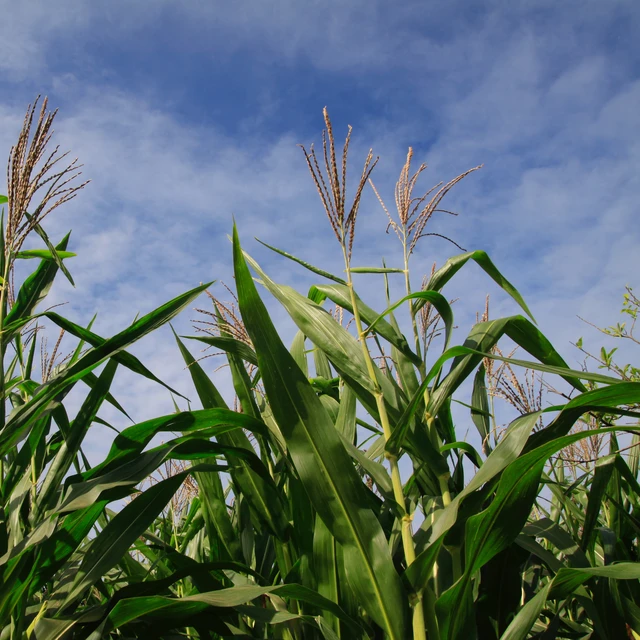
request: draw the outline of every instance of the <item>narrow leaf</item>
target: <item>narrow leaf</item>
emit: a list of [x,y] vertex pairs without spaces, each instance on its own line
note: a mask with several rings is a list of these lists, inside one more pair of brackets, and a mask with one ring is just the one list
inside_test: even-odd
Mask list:
[[312,272],[344,285],[346,285],[346,281],[338,277],[312,265],[280,249],[274,247],[256,238],[256,240],[266,247],[279,254],[301,265]]

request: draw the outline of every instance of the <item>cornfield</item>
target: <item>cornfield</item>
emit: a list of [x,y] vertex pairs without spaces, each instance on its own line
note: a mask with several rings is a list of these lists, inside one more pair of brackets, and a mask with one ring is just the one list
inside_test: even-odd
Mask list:
[[[307,295],[273,281],[241,245],[239,230],[233,227],[234,301],[225,303],[211,294],[191,337],[175,336],[177,357],[183,360],[202,408],[158,417],[121,430],[103,461],[91,467],[82,447],[105,402],[127,415],[110,390],[120,367],[171,389],[126,349],[189,307],[212,283],[202,284],[141,317],[113,337],[103,337],[45,307],[46,296],[59,272],[70,280],[68,235],[54,245],[43,228],[43,218],[82,190],[77,163],[57,164],[65,157],[48,151],[54,117],[44,100],[39,115],[32,105],[10,156],[2,222],[0,323],[3,390],[0,411],[0,640],[132,638],[230,638],[438,640],[556,638],[640,638],[638,431],[640,384],[635,368],[598,373],[571,369],[538,328],[523,298],[483,251],[461,252],[436,268],[413,291],[410,264],[418,241],[431,234],[429,226],[449,191],[479,166],[418,196],[413,194],[425,166],[412,173],[410,149],[398,180],[393,213],[373,184],[374,152],[367,155],[352,198],[345,187],[351,130],[338,150],[327,111],[320,159],[312,147],[302,153],[344,260],[340,277],[275,247],[269,248],[319,278]],[[461,345],[451,346],[454,315],[445,287],[471,260],[512,299],[520,314],[490,320],[488,306]],[[355,265],[354,240],[362,194],[372,187],[402,248],[403,262],[399,267],[363,267]],[[401,279],[406,293],[382,310],[371,309],[355,290],[353,274],[366,274],[388,292],[390,278]],[[289,348],[282,341],[260,295],[274,296],[294,322],[298,330]],[[65,358],[58,358],[59,340],[50,355],[39,336],[43,323],[58,327],[76,346]],[[224,361],[224,372],[209,375],[188,344],[211,346]],[[235,393],[235,406],[228,407],[213,378],[229,374]],[[15,287],[16,260],[38,259],[38,267]],[[554,404],[543,404],[541,375],[559,382]],[[503,428],[496,421],[496,401],[510,404],[514,418]],[[65,398],[79,386],[85,393],[79,410],[71,416]],[[505,355],[505,338],[531,357],[524,360]],[[38,234],[44,249],[22,249],[26,238]],[[453,402],[464,407],[466,419],[454,420]],[[470,426],[477,431],[477,446],[463,437]],[[42,355],[41,372],[33,365],[39,341]]]

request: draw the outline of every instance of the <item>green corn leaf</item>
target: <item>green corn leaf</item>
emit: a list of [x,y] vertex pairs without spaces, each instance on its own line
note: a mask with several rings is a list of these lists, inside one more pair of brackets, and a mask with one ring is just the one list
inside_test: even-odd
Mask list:
[[34,249],[32,250],[23,250],[15,254],[15,257],[19,259],[33,259],[50,260],[55,261],[56,256],[61,259],[63,259],[78,256],[75,253],[67,251],[56,251],[52,252],[46,249]]
[[[225,502],[223,489],[219,475],[210,473],[195,475],[203,508],[205,523],[211,542],[215,535],[223,546],[226,556],[235,560],[240,560],[242,556],[238,535],[234,528]],[[174,331],[174,336],[185,362],[189,368],[196,391],[204,407],[211,408],[227,408],[226,403],[217,389]]]
[[[315,530],[313,536],[313,555],[314,573],[316,580],[318,593],[332,602],[339,603],[339,579],[337,565],[337,542],[320,517],[315,519]],[[339,634],[340,630],[339,621],[333,614],[325,615],[327,623],[335,633]]]
[[33,364],[37,342],[34,335],[32,339],[24,371],[24,379],[32,379],[32,374]]
[[538,619],[543,608],[546,603],[551,585],[551,583],[541,588],[539,592],[520,609],[499,640],[525,640],[529,637],[529,633],[534,624]]
[[115,468],[135,461],[137,456],[141,453],[155,435],[162,433],[193,433],[197,437],[206,431],[208,438],[232,430],[242,428],[257,432],[265,432],[266,428],[263,423],[250,416],[225,409],[207,409],[164,416],[140,423],[123,430],[115,439],[105,460],[82,475],[85,480],[93,478]]
[[593,577],[602,577],[617,580],[636,580],[640,579],[640,563],[634,562],[622,562],[616,564],[599,567],[587,567],[579,569],[564,568],[559,571],[552,583],[549,595],[549,598],[563,599],[575,592],[577,588]]
[[63,608],[78,598],[110,569],[118,563],[121,556],[125,554],[136,539],[144,532],[163,509],[191,471],[175,475],[152,486],[127,505],[111,520],[92,542],[83,559],[73,584],[63,604]]
[[[253,381],[250,378],[241,359],[235,353],[229,352],[227,358],[232,378],[233,386],[243,412],[259,418],[260,412],[254,394],[254,387],[258,382],[260,374],[259,369]],[[215,309],[222,335],[229,336],[229,332],[222,314],[216,304]]]
[[212,577],[212,573],[219,575],[223,571],[230,571],[249,575],[262,582],[266,579],[249,567],[239,562],[226,561],[220,562],[198,562],[168,546],[162,547],[167,554],[167,559],[172,566],[176,565],[180,566],[165,578],[130,584],[120,589],[113,595],[110,603],[114,604],[125,599],[162,595],[170,585],[187,577],[192,577],[199,589],[206,584],[213,590],[221,588],[221,584],[216,582]]
[[[83,339],[80,339],[73,353],[69,359],[69,363],[74,364],[77,360],[81,355],[83,350],[86,343]],[[89,322],[86,328],[87,331],[90,331],[97,317],[97,314],[94,315]]]
[[416,311],[428,302],[434,307],[441,317],[445,325],[445,342],[443,350],[447,349],[453,327],[453,313],[449,304],[445,297],[436,291],[425,290],[409,294],[390,306],[371,323],[369,327],[369,332],[380,323],[386,315],[390,314],[409,300],[418,300],[419,304],[413,304]]
[[[232,476],[234,483],[248,502],[253,512],[268,529],[282,541],[286,541],[290,533],[290,526],[285,511],[284,502],[278,490],[270,477],[265,478],[257,474],[244,460],[231,456],[228,460],[233,467]],[[222,399],[215,387],[199,364],[195,360],[186,347],[176,336],[183,358],[188,367],[197,392],[204,408],[211,408],[218,406]],[[224,434],[220,434],[217,438],[221,444],[247,450],[253,453],[254,449],[246,435],[240,430],[235,430]],[[254,429],[254,433],[266,433],[266,426],[260,421],[247,414],[237,414],[252,418],[254,423],[259,423],[262,428],[260,431]],[[245,371],[241,363],[238,367]]]
[[300,331],[298,331],[295,336],[290,349],[291,354],[299,368],[302,370],[307,378],[309,375],[307,356],[305,350],[305,344],[306,336]]
[[89,428],[108,393],[118,365],[116,361],[110,360],[98,378],[97,382],[81,407],[76,417],[72,423],[63,443],[47,471],[44,481],[39,491],[34,510],[36,515],[47,506],[52,507],[51,501],[60,484],[70,468],[73,461],[76,457]]
[[312,272],[339,283],[345,285],[347,284],[345,280],[316,267],[284,251],[274,247],[256,238],[256,240],[266,247],[279,254],[301,265]]
[[50,538],[43,542],[39,550],[36,578],[30,584],[30,595],[36,593],[63,567],[65,563],[84,541],[106,506],[107,501],[95,501],[87,507],[66,515],[60,522],[54,533]]
[[[316,375],[328,380],[333,378],[329,361],[325,353],[316,346],[312,351]],[[321,306],[326,298],[316,287],[312,285],[308,295],[309,299]]]
[[464,452],[474,465],[479,469],[482,465],[482,460],[479,454],[473,446],[466,442],[462,441],[458,441],[445,445],[440,448],[440,452],[443,453],[450,450],[460,450]]
[[[84,328],[53,312],[45,312],[45,316],[66,332],[80,339],[81,343],[87,343],[96,348],[103,346],[107,340],[92,332],[88,328]],[[183,398],[188,399],[177,391],[158,378],[151,372],[134,356],[125,351],[120,351],[112,356],[118,363],[135,373],[155,382],[163,386],[173,394]],[[80,353],[81,345],[78,345],[70,364],[76,363]]]
[[474,378],[472,397],[471,417],[473,422],[481,437],[483,451],[487,454],[491,451],[489,436],[491,432],[491,417],[487,390],[485,366],[481,364]]
[[86,508],[96,501],[104,499],[110,502],[128,497],[136,491],[135,487],[153,472],[169,458],[173,450],[178,447],[178,443],[173,442],[137,455],[136,460],[116,468],[94,478],[84,480],[73,477],[67,480],[60,503],[55,509],[53,513],[58,514],[64,514]]
[[516,538],[516,543],[528,552],[538,557],[541,561],[545,563],[550,570],[556,573],[565,566],[563,562],[556,557],[552,552],[545,548],[532,537],[531,537],[522,533]]
[[206,374],[200,365],[188,350],[182,341],[171,327],[177,344],[184,361],[190,371],[192,380],[204,409],[211,409],[222,408],[228,410],[227,404],[218,390]]
[[584,567],[589,565],[587,558],[580,548],[579,544],[574,540],[573,536],[566,531],[557,524],[548,518],[541,518],[528,524],[522,529],[523,534],[546,539],[561,553],[571,566],[575,568]]
[[[309,588],[316,589],[317,583],[314,572],[313,555],[313,539],[315,524],[318,519],[302,483],[294,474],[290,474],[287,480],[287,492],[290,517],[294,525],[292,529],[292,541],[287,546],[287,550],[295,561],[293,566],[289,571],[285,561],[284,568],[288,575],[284,576],[284,583],[298,582]],[[300,613],[309,613],[308,608]],[[295,556],[291,550],[295,548]]]
[[213,346],[226,352],[233,353],[253,365],[257,365],[257,359],[253,350],[250,346],[245,343],[233,338],[224,336],[181,336],[184,338],[192,340],[197,340],[206,344]]
[[[57,264],[50,260],[43,260],[33,273],[29,275],[20,288],[15,303],[4,319],[4,326],[3,343],[7,344],[16,330],[10,330],[11,325],[15,325],[19,329],[19,325],[32,316],[36,307],[47,295],[52,285],[59,268]],[[67,234],[54,249],[62,251],[66,250],[70,234]]]
[[350,272],[358,274],[379,274],[400,273],[404,273],[404,269],[381,267],[350,267]]
[[153,596],[134,598],[126,598],[118,602],[109,613],[108,622],[103,631],[114,630],[134,621],[151,616],[165,620],[165,629],[167,624],[172,627],[172,621],[193,615],[210,607],[219,608],[234,608],[265,621],[276,623],[300,617],[284,611],[280,617],[277,611],[261,609],[262,615],[254,608],[245,608],[243,605],[262,596],[271,594],[283,598],[289,598],[314,605],[321,609],[330,611],[351,628],[352,632],[361,633],[361,627],[345,614],[339,606],[317,593],[298,584],[277,586],[240,586],[178,598],[171,598],[159,596]]
[[[132,422],[134,421],[131,417],[115,398],[113,397],[111,393],[107,393],[105,400],[119,411],[124,415]],[[94,389],[98,381],[98,377],[90,371],[81,379],[90,389]],[[118,362],[115,358],[114,362]]]
[[[285,438],[296,469],[314,507],[331,532],[343,546],[349,580],[362,605],[391,638],[407,638],[407,611],[402,586],[393,565],[384,534],[374,514],[361,505],[366,504],[362,485],[334,426],[312,388],[279,338],[256,289],[244,259],[237,234],[234,227],[234,268],[241,314],[256,350],[266,393],[276,420]],[[300,327],[306,336],[310,333]]]
[[357,431],[356,424],[356,397],[353,391],[350,387],[345,385],[342,390],[340,397],[340,401],[338,414],[335,425],[337,429],[349,443],[354,444],[356,440],[356,435]]
[[588,553],[592,551],[596,542],[595,530],[598,519],[602,511],[602,503],[606,495],[609,483],[616,465],[616,459],[618,456],[614,454],[598,459],[595,465],[595,472],[589,489],[587,506],[584,521],[582,535],[580,542],[580,546],[582,550]]
[[[421,359],[415,354],[411,350],[405,337],[390,324],[383,319],[384,314],[380,315],[369,307],[356,295],[356,302],[362,321],[369,326],[368,332],[373,331],[374,325],[376,332],[394,346],[418,367],[422,363]],[[344,285],[315,285],[320,292],[331,300],[351,313],[353,313],[353,307],[348,287]]]
[[440,291],[451,278],[470,260],[475,261],[504,291],[510,295],[532,320],[534,319],[522,297],[515,287],[502,275],[484,251],[478,250],[476,251],[468,252],[451,258],[439,269],[432,275],[425,288],[427,290]]
[[[6,258],[5,251],[6,247],[5,246],[5,210],[3,206],[0,212],[0,274],[4,274],[5,270],[5,262]],[[0,285],[4,285],[4,278],[0,275]],[[6,312],[6,308],[2,311]]]
[[0,435],[0,456],[5,455],[35,420],[40,417],[44,408],[61,392],[98,366],[107,359],[118,354],[130,345],[170,320],[210,285],[206,284],[196,288],[174,299],[143,317],[126,329],[88,352],[76,362],[39,388],[38,392],[29,402],[15,410],[9,417]]
[[[376,404],[373,396],[374,388],[368,373],[361,346],[355,338],[345,329],[325,310],[317,304],[301,295],[291,288],[274,283],[251,257],[244,254],[247,261],[259,275],[263,284],[285,308],[298,327],[328,358],[346,383],[353,388],[361,402],[372,415],[376,416]],[[398,416],[397,399],[394,386],[376,366],[376,381],[382,390],[389,414],[393,418]]]
[[[38,235],[42,238],[50,253],[51,258],[63,273],[72,286],[76,286],[72,277],[64,263],[62,257],[53,245],[43,228],[40,224],[35,224],[34,229]],[[25,212],[25,215],[31,222],[32,216]]]
[[[614,381],[619,384],[619,380],[604,376],[571,370],[545,337],[525,318],[521,316],[512,317],[476,324],[472,330],[464,345],[450,348],[441,356],[428,373],[399,420],[392,436],[387,443],[387,448],[390,452],[399,450],[413,418],[430,384],[438,375],[442,367],[447,360],[454,358],[450,372],[432,393],[427,410],[431,415],[437,414],[441,407],[482,360],[487,357],[504,361],[536,370],[558,374],[580,391],[586,390],[578,378]],[[544,364],[497,357],[491,354],[491,349],[504,334],[509,337]]]
[[[532,323],[522,316],[513,316],[506,318],[476,324],[465,341],[463,347],[477,351],[475,355],[460,355],[454,359],[449,373],[432,394],[428,409],[431,414],[436,414],[442,402],[453,394],[462,382],[478,365],[483,357],[492,357],[490,353],[491,349],[503,335],[507,336],[541,362],[546,367],[551,367],[569,383],[580,391],[586,391],[580,380],[585,374],[575,375],[546,338]],[[448,350],[434,367],[439,368]],[[529,367],[542,370],[541,365]]]
[[[540,442],[538,447],[531,449],[525,448],[529,440],[534,440],[538,434],[530,435],[535,425],[542,414],[556,408],[551,408],[525,415],[518,418],[509,425],[506,434],[467,485],[438,516],[431,533],[431,544],[439,544],[445,534],[456,522],[460,505],[463,500],[509,467],[510,472],[507,478],[501,477],[498,492],[502,492],[502,500],[492,503],[488,510],[482,530],[477,526],[474,540],[479,540],[485,535],[504,542],[507,538],[500,538],[500,529],[492,529],[496,523],[504,522],[505,526],[510,526],[509,518],[500,519],[501,507],[513,499],[512,492],[524,492],[528,483],[538,485],[544,462],[560,450],[581,439],[597,433],[615,432],[616,428],[593,430]],[[616,407],[635,403],[640,400],[640,383],[621,383],[612,388],[597,389],[577,397],[566,404],[554,422],[561,425],[555,432],[566,433],[580,416],[589,411],[607,407],[613,414],[617,411]],[[417,592],[427,585],[429,574],[422,568],[429,556],[427,547],[405,572],[405,577]],[[465,572],[472,566],[481,566],[498,552],[499,546],[491,547],[479,543],[468,547],[468,553],[474,556],[467,561]],[[612,389],[616,389],[617,393],[611,393]],[[518,458],[523,451],[528,452]]]
[[386,494],[387,499],[392,500],[393,491],[390,477],[388,472],[382,464],[376,462],[369,457],[358,448],[350,442],[340,433],[340,437],[343,442],[345,448],[352,458],[356,462],[369,474],[382,493]]
[[[529,515],[534,501],[537,496],[541,474],[547,459],[566,446],[599,431],[614,432],[614,428],[575,434],[557,439],[527,453],[510,464],[501,475],[495,499],[487,509],[467,521],[466,552],[465,570],[461,579],[440,597],[437,604],[438,613],[441,624],[442,637],[451,640],[460,637],[460,633],[467,633],[472,623],[472,578],[488,561],[512,542],[518,535]],[[591,575],[601,575],[589,569],[561,569],[556,579],[564,580],[563,576],[571,576],[562,587],[554,587],[555,590],[569,595]],[[635,564],[635,573],[627,568],[616,576],[627,579],[640,575],[640,568]],[[483,470],[498,450],[498,446],[477,475]]]
[[[539,460],[536,465],[532,465],[523,476],[513,477],[520,470],[515,466],[509,467],[503,472],[496,497],[487,510],[469,519],[466,524],[465,541],[465,570],[461,579],[440,597],[436,604],[442,639],[450,640],[468,636],[474,624],[473,598],[471,578],[492,558],[509,545],[519,534],[526,522],[538,493],[539,480],[546,460]],[[505,486],[509,486],[508,490],[500,491]]]
[[[617,384],[597,389],[577,396],[563,407],[559,415],[546,427],[532,434],[524,451],[529,451],[551,442],[567,434],[578,419],[590,410],[600,412],[604,410],[626,416],[626,411],[622,407],[638,404],[640,399],[640,383],[632,382],[618,382]],[[548,407],[545,412],[557,410],[559,407]],[[628,431],[634,430],[631,426]]]

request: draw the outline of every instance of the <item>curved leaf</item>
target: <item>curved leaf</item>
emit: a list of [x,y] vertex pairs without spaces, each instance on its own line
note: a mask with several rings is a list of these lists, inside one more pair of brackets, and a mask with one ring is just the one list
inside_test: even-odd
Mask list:
[[481,250],[477,250],[455,256],[447,260],[445,264],[432,275],[425,289],[438,291],[442,289],[449,280],[470,260],[474,261],[507,293],[512,297],[531,319],[535,321],[524,300],[517,290],[499,271],[490,259],[487,253]]

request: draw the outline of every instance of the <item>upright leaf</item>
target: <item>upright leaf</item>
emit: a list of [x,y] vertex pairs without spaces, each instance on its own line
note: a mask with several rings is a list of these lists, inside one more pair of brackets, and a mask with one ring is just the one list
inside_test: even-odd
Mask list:
[[362,506],[367,503],[361,482],[328,415],[305,377],[280,339],[257,292],[244,259],[237,234],[234,228],[234,268],[241,314],[255,348],[266,393],[299,475],[314,507],[336,539],[343,545],[349,579],[362,605],[391,638],[406,638],[408,633],[406,603],[402,585],[393,565],[384,534],[373,512]]

